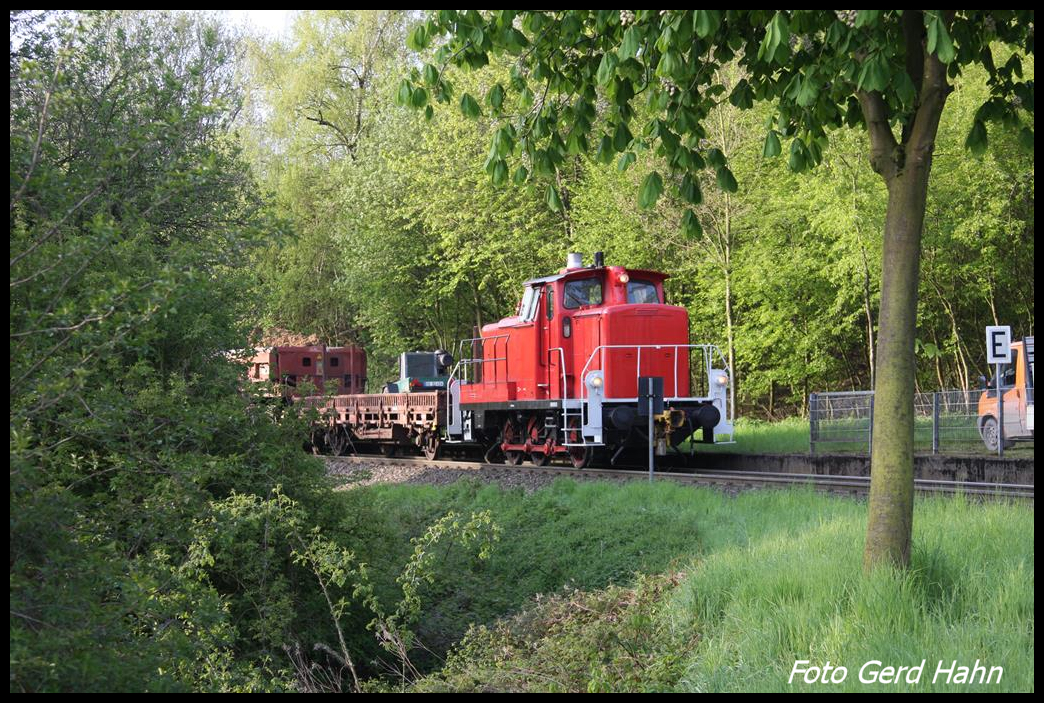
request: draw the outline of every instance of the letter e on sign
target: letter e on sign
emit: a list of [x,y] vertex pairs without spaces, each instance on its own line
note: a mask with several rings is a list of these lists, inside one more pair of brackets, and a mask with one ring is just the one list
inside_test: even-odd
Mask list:
[[986,331],[987,353],[987,360],[989,364],[1007,363],[1011,363],[1011,326],[987,326]]

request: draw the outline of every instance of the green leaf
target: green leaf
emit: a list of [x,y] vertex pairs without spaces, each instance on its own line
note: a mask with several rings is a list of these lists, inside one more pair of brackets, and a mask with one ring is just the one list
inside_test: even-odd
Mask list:
[[988,143],[988,137],[985,125],[982,121],[975,120],[967,138],[965,142],[965,147],[969,149],[976,157],[981,156],[985,153]]
[[513,176],[513,181],[514,185],[519,186],[525,183],[528,177],[528,170],[523,166],[519,166],[516,170]]
[[618,64],[618,59],[615,53],[607,52],[603,56],[596,74],[596,79],[599,86],[606,86],[614,76],[615,69]]
[[499,112],[503,104],[505,96],[505,92],[502,86],[498,83],[487,93],[487,101],[491,106],[495,112]]
[[754,96],[754,92],[752,87],[746,79],[742,79],[733,90],[729,98],[730,103],[741,109],[749,109],[753,107]]
[[672,48],[669,48],[662,56],[656,70],[656,75],[663,77],[669,77],[675,75],[682,63],[681,54]]
[[409,80],[403,79],[399,84],[395,100],[397,105],[402,106],[407,106],[411,104],[413,90]]
[[808,165],[808,159],[807,150],[804,144],[800,138],[796,138],[791,142],[790,155],[788,162],[788,166],[790,170],[796,173],[804,172]]
[[547,188],[546,199],[548,205],[551,210],[555,212],[561,212],[563,209],[563,205],[557,190],[553,185],[549,184]]
[[702,39],[710,36],[715,33],[720,25],[721,15],[721,10],[696,10],[694,18],[694,28],[698,37]]
[[408,33],[406,41],[408,47],[415,51],[420,51],[426,48],[428,44],[428,39],[425,25],[420,24]]
[[702,195],[698,180],[690,174],[686,174],[683,178],[679,190],[679,196],[687,202],[693,205],[699,205],[702,201]]
[[617,152],[622,152],[626,150],[633,139],[633,136],[624,122],[618,122],[614,131],[613,146]]
[[770,130],[766,138],[763,150],[763,157],[768,158],[772,158],[778,156],[781,152],[781,144],[779,139],[775,130]]
[[955,59],[955,50],[949,34],[941,18],[936,13],[928,15],[931,17],[927,30],[927,40],[926,47],[929,54],[935,53],[940,61],[947,65]]
[[464,93],[461,98],[460,107],[463,114],[470,118],[475,118],[479,117],[481,113],[481,109],[477,101],[468,93]]
[[612,144],[612,141],[608,135],[604,135],[601,139],[599,145],[595,158],[599,163],[607,164],[611,162],[615,151]]
[[682,230],[686,237],[693,238],[698,238],[702,236],[703,231],[699,221],[695,214],[690,210],[686,210],[682,217]]
[[717,170],[716,174],[718,186],[724,191],[730,193],[735,193],[738,189],[738,185],[732,173],[727,167],[723,166]]
[[620,172],[625,172],[636,160],[636,155],[632,152],[625,152],[620,158],[617,163],[617,170]]
[[663,191],[663,182],[662,178],[658,172],[654,171],[645,177],[640,188],[639,201],[639,206],[643,209],[650,209],[655,205]]
[[777,12],[770,22],[765,35],[759,48],[758,58],[768,62],[780,62],[788,49],[789,34],[789,26],[786,16],[781,12]]
[[639,47],[640,39],[637,27],[632,25],[625,31],[618,53],[620,61],[625,61],[636,56]]
[[494,165],[492,176],[492,181],[495,186],[502,186],[507,183],[508,169],[506,162],[499,158]]
[[796,99],[797,104],[802,107],[809,107],[815,103],[819,93],[819,87],[814,77],[814,73],[810,73],[800,79],[800,87]]

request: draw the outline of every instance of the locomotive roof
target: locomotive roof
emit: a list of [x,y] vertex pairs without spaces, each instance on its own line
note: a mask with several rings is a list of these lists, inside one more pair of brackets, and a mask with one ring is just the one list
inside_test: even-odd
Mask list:
[[576,274],[588,273],[594,271],[612,268],[623,268],[630,275],[634,275],[652,277],[663,280],[669,277],[669,274],[651,270],[639,269],[632,269],[624,267],[601,267],[601,269],[596,269],[592,267],[584,267],[586,268],[569,269],[554,275],[538,278],[528,280],[524,282],[526,286],[553,282]]

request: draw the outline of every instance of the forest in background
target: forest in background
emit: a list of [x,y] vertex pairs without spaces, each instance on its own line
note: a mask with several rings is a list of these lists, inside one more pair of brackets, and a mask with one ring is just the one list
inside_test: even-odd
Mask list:
[[[539,184],[528,190],[507,186],[518,174],[485,171],[491,135],[484,114],[512,67],[498,64],[461,76],[468,92],[490,102],[467,106],[474,120],[450,109],[426,115],[403,106],[398,82],[422,62],[404,46],[412,16],[395,13],[340,11],[302,14],[285,44],[239,35],[214,16],[182,13],[14,11],[10,19],[10,653],[12,690],[248,690],[300,688],[314,672],[345,672],[354,657],[361,677],[383,673],[374,662],[408,641],[422,571],[405,540],[481,542],[486,517],[425,512],[402,534],[366,499],[332,491],[320,464],[299,450],[307,418],[271,414],[258,398],[244,397],[228,350],[248,348],[270,326],[368,347],[375,384],[400,350],[450,346],[477,326],[512,312],[523,280],[561,267],[566,251],[605,251],[608,262],[667,270],[671,299],[691,309],[693,338],[733,347],[742,411],[766,417],[800,412],[808,390],[862,388],[870,384],[883,198],[858,135],[840,132],[813,176],[791,176],[786,159],[764,159],[760,116],[722,105],[707,139],[728,156],[740,190],[731,197],[703,182],[702,236],[682,236],[679,208],[666,196],[652,210],[639,207],[639,185],[657,158],[646,152],[626,169],[575,155],[562,164],[532,164]],[[1033,333],[1033,157],[1015,135],[992,123],[989,148],[978,158],[963,149],[983,78],[967,74],[949,100],[936,157],[923,261],[919,338],[921,388],[973,385],[983,369],[982,326],[998,322]],[[481,563],[471,552],[454,557],[481,583]]]
[[[374,386],[386,380],[401,349],[448,348],[479,326],[514,312],[524,280],[559,269],[568,251],[604,251],[608,263],[668,271],[668,299],[689,309],[693,342],[716,342],[734,362],[740,413],[769,419],[804,412],[809,391],[871,389],[886,189],[869,167],[866,136],[857,130],[838,130],[812,174],[793,174],[787,157],[764,158],[764,114],[722,101],[708,125],[707,145],[725,154],[740,189],[732,195],[719,188],[711,171],[697,186],[703,193],[699,237],[683,233],[681,203],[668,187],[653,209],[639,207],[641,179],[663,165],[648,151],[632,163],[586,158],[580,145],[565,144],[566,162],[529,165],[538,178],[524,188],[511,187],[527,174],[491,172],[491,101],[502,101],[495,87],[510,80],[512,58],[456,77],[455,93],[479,96],[471,119],[456,109],[412,110],[396,92],[399,83],[424,57],[403,49],[413,16],[398,12],[319,11],[300,14],[288,40],[250,39],[243,64],[247,101],[239,122],[245,155],[290,235],[265,250],[260,269],[268,324],[316,334],[332,343],[361,342],[371,354]],[[974,388],[985,372],[984,326],[1009,323],[1017,336],[1033,334],[1033,152],[1022,147],[1018,132],[992,125],[987,153],[973,158],[963,146],[986,89],[985,75],[971,71],[957,80],[940,128],[924,240],[918,327],[919,389]],[[518,115],[543,98],[524,94],[501,111]],[[742,77],[723,76],[726,86]],[[1022,69],[1032,77],[1032,60]]]

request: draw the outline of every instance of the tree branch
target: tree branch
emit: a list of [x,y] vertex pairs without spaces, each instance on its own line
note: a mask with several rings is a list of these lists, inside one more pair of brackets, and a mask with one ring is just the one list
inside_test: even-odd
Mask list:
[[879,91],[863,91],[859,90],[857,95],[867,127],[870,139],[871,149],[870,162],[874,171],[882,176],[888,183],[898,172],[897,156],[898,144],[890,128],[888,109]]

